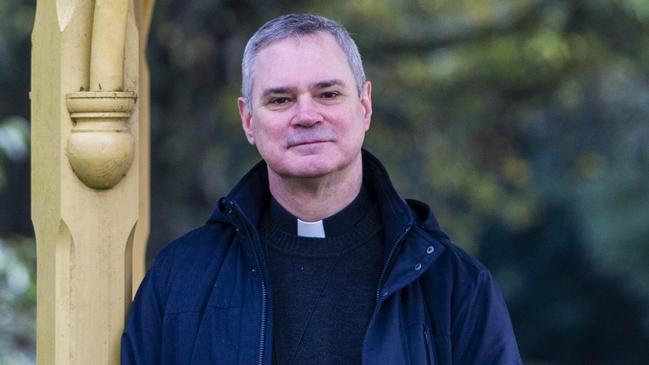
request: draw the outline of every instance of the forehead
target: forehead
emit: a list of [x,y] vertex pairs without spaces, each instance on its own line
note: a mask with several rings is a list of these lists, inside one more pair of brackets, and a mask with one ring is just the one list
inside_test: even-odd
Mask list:
[[321,32],[305,36],[285,38],[274,42],[263,48],[257,55],[252,66],[253,72],[253,93],[267,87],[296,87],[313,84],[326,80],[340,79],[350,86],[354,84],[354,77],[344,52],[333,36],[327,33]]

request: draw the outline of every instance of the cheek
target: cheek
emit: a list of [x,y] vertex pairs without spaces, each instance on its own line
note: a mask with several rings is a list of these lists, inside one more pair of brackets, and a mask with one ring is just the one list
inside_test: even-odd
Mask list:
[[281,131],[275,129],[268,125],[260,124],[253,130],[253,134],[257,146],[267,150],[272,149],[277,149],[281,147],[282,143],[282,136]]
[[346,140],[351,144],[356,145],[360,143],[364,140],[365,133],[367,129],[364,123],[360,120],[356,120],[353,126],[349,126],[346,130],[342,132],[346,135]]

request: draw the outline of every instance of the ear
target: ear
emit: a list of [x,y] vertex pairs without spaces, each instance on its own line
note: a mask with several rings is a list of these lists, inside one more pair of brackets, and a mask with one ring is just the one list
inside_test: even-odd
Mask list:
[[372,89],[370,81],[367,81],[363,84],[360,95],[360,100],[363,113],[363,120],[365,127],[365,132],[369,129],[371,121],[372,111],[371,93]]
[[243,130],[248,141],[251,145],[255,145],[252,123],[253,123],[252,119],[252,115],[249,110],[249,106],[247,102],[243,97],[239,97],[237,100]]

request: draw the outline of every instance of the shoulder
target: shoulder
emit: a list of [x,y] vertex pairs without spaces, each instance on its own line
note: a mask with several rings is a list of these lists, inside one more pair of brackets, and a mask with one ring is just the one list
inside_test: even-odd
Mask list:
[[435,251],[432,255],[430,264],[425,272],[427,277],[435,276],[437,281],[441,279],[456,287],[470,288],[479,285],[483,285],[493,280],[490,271],[476,258],[454,243],[451,239],[441,228],[428,204],[415,200],[409,199],[407,201],[414,218],[413,234],[421,241],[433,246]]
[[490,271],[482,263],[449,240],[441,239],[441,243],[445,248],[443,253],[422,277],[428,298],[429,312],[436,321],[433,325],[437,333],[446,335],[453,348],[453,357],[460,364],[521,364],[520,356],[505,300]]
[[156,255],[147,275],[160,294],[164,297],[174,291],[176,286],[191,287],[192,283],[197,284],[203,282],[202,278],[211,276],[212,271],[218,270],[228,252],[235,243],[235,231],[229,225],[218,222],[208,222],[202,226],[191,230],[165,245]]
[[427,205],[416,201],[408,201],[416,221],[412,233],[436,248],[420,280],[428,310],[434,320],[433,326],[436,333],[447,336],[448,341],[453,344],[454,351],[453,357],[458,363],[477,364],[520,364],[521,362],[505,301],[490,272],[480,261],[455,244],[451,240],[440,228]]
[[167,267],[175,265],[181,265],[185,262],[203,259],[225,249],[228,244],[230,244],[234,236],[234,230],[221,223],[209,222],[201,226],[193,229],[189,231],[165,245],[157,254],[154,261],[154,266],[163,266]]

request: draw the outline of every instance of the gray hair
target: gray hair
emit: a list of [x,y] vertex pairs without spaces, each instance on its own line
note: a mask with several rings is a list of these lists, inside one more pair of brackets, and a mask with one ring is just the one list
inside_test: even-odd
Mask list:
[[360,94],[365,77],[361,56],[355,43],[346,29],[336,21],[320,16],[309,14],[287,14],[268,21],[252,36],[245,47],[242,63],[242,93],[251,108],[253,75],[252,66],[257,55],[263,48],[274,42],[287,38],[314,34],[318,32],[330,33],[336,40],[346,56],[347,60],[355,79],[357,89]]

